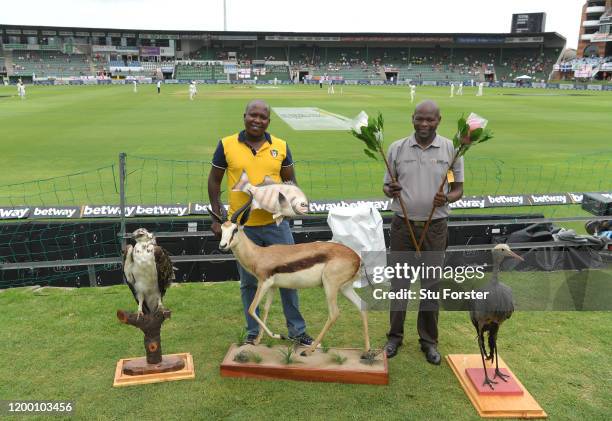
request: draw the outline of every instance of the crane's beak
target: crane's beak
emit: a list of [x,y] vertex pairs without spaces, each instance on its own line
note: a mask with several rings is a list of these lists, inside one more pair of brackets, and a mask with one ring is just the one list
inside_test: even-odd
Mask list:
[[524,258],[523,258],[517,254],[510,250],[507,252],[509,253],[509,257],[512,257],[521,261],[524,261]]

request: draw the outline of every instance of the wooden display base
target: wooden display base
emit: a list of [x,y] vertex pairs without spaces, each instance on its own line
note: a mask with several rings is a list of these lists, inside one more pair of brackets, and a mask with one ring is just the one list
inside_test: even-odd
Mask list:
[[[271,347],[263,345],[245,345],[239,346],[232,344],[220,366],[220,374],[225,377],[238,377],[247,378],[295,380],[300,381],[333,382],[359,384],[388,385],[388,369],[386,355],[382,352],[376,356],[374,364],[368,365],[360,362],[360,357],[364,351],[357,349],[350,349],[330,348],[326,354],[319,347],[311,356],[305,357],[299,355],[306,347],[300,347],[295,351],[294,362],[290,364],[283,363],[283,356],[280,351],[288,348],[284,345],[278,345]],[[251,362],[243,363],[235,362],[233,357],[241,351],[245,351],[262,358],[260,363]],[[346,358],[342,365],[333,361],[335,354]]]
[[[547,418],[547,414],[539,405],[503,361],[500,357],[499,360],[499,367],[507,370],[506,374],[510,374],[522,391],[521,395],[501,395],[479,394],[477,389],[469,378],[466,369],[475,368],[482,370],[482,362],[480,354],[452,354],[446,356],[447,361],[458,379],[463,389],[481,417],[486,418]],[[502,382],[498,378],[496,381]]]
[[[120,387],[134,385],[162,382],[195,378],[193,359],[191,353],[174,354],[164,355],[161,363],[156,365],[146,364],[146,357],[141,357],[124,359],[120,359],[116,366],[114,382],[112,387]],[[145,374],[126,374],[128,373],[147,373]],[[176,367],[183,367],[177,370]]]

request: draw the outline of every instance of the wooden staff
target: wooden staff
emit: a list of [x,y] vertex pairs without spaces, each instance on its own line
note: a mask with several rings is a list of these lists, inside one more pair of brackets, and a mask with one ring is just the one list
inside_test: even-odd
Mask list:
[[[454,165],[456,161],[463,151],[465,146],[462,144],[455,154],[455,155],[448,169],[446,170],[445,175],[437,191],[439,193],[443,192],[444,185],[447,183],[448,177],[448,172]],[[433,205],[427,221],[420,236],[417,250],[419,250],[424,240],[432,219],[436,207]]]
[[[401,196],[401,191],[398,197],[402,211],[405,223],[407,227],[413,244],[417,253],[420,253],[420,248],[421,242],[417,243],[415,235],[409,220],[408,212],[405,204]],[[381,155],[382,155],[389,175],[394,183],[397,183],[397,180],[393,174],[391,170],[385,153],[381,151]]]

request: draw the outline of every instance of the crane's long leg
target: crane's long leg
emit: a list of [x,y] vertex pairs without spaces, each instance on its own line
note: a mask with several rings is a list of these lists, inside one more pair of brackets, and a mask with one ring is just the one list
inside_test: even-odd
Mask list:
[[488,378],[487,369],[485,362],[485,357],[486,353],[484,341],[484,333],[481,327],[478,330],[478,339],[481,357],[483,365],[484,375],[484,379],[483,386],[488,385],[493,391],[494,389],[493,385],[498,383]]
[[502,381],[507,382],[507,380],[505,380],[511,376],[504,374],[499,370],[498,361],[498,355],[496,339],[497,334],[496,333],[494,339],[495,357],[495,361],[496,365],[495,374],[493,378],[500,378]]
[[494,353],[495,343],[497,332],[499,328],[499,325],[495,323],[492,323],[489,328],[488,333],[489,355],[485,355],[485,359],[490,360],[492,364],[494,360]]

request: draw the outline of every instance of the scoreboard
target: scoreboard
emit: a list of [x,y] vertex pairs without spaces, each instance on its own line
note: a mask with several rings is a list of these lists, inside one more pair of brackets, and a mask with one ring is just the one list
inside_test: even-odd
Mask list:
[[545,32],[546,13],[521,13],[519,14],[513,14],[511,30],[512,33],[536,33]]

